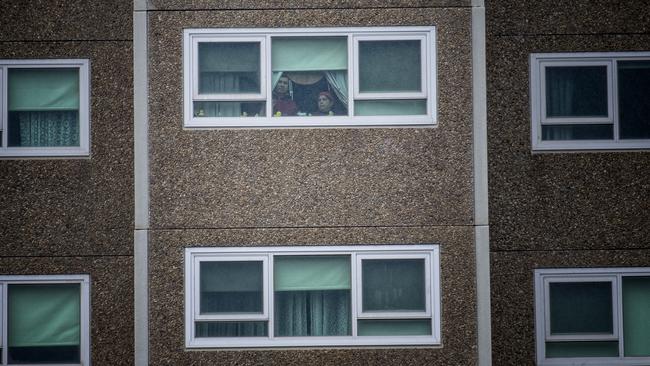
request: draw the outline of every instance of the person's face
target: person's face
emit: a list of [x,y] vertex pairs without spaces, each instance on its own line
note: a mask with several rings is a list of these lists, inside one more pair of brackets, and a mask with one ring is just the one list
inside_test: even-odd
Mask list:
[[289,89],[289,79],[285,77],[281,77],[278,81],[275,88],[276,93],[281,94],[287,94]]
[[318,99],[318,107],[321,112],[326,112],[324,113],[331,111],[331,110],[333,103],[328,97],[324,95],[320,95]]

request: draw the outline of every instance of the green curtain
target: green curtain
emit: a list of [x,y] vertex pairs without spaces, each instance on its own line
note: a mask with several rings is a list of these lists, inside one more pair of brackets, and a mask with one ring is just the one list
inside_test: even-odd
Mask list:
[[274,305],[275,311],[275,336],[336,336],[351,335],[351,317],[350,290],[325,290],[323,291],[284,291],[276,292]]
[[623,302],[623,318],[624,340],[624,355],[628,357],[645,357],[650,356],[650,277],[624,277],[622,290]]
[[641,61],[617,61],[618,87],[618,103],[620,139],[649,139],[650,137],[650,104],[648,101],[648,95],[650,92],[650,61],[645,60]]
[[72,346],[80,344],[80,284],[9,284],[8,289],[8,347],[36,347],[59,346]]
[[25,69],[15,68],[10,68],[8,72],[8,111],[45,111],[68,110],[79,110],[79,72],[77,68],[52,68],[48,69],[32,68]]
[[347,70],[347,37],[274,37],[272,41],[272,71],[322,71]]
[[363,302],[362,306],[364,311],[424,311],[426,306],[425,295],[425,272],[424,259],[363,259],[362,264],[362,290]]
[[274,291],[281,291],[331,290],[351,289],[350,262],[350,256],[275,256],[274,261]]
[[431,335],[432,333],[430,319],[414,320],[358,320],[358,336],[393,336],[416,335]]
[[259,337],[267,336],[268,330],[267,321],[256,321],[238,322],[195,322],[195,333],[196,337]]

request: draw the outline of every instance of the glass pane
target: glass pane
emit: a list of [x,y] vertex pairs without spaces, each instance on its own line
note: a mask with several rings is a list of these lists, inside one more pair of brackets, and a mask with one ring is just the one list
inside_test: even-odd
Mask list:
[[8,289],[8,333],[7,338],[9,362],[17,364],[34,363],[78,363],[80,358],[80,284],[9,284]]
[[576,140],[609,140],[613,139],[613,124],[577,124],[573,125],[542,125],[542,140],[547,141]]
[[612,289],[611,282],[554,282],[549,284],[550,308],[550,328],[552,335],[571,334],[613,334]]
[[546,67],[546,107],[547,117],[608,117],[607,97],[607,66],[568,66],[566,67]]
[[200,267],[200,314],[226,313],[261,313],[263,309],[263,261],[217,261],[215,262],[201,262]]
[[251,102],[230,101],[226,102],[194,102],[194,117],[261,117],[265,116],[266,108],[266,102]]
[[355,115],[360,116],[400,115],[427,115],[427,107],[426,100],[364,100],[366,101],[356,100],[354,105]]
[[645,357],[650,356],[650,277],[623,277],[622,283],[623,301],[623,319],[624,341],[624,355],[628,357]]
[[421,42],[417,40],[397,40],[393,41],[359,41],[359,92],[418,92],[422,91],[421,54]]
[[358,336],[399,336],[422,335],[431,335],[431,319],[424,319],[420,320],[358,320]]
[[76,146],[80,145],[79,115],[78,111],[22,111],[18,112],[9,112],[8,131],[8,145],[11,147],[47,147]]
[[362,263],[362,281],[363,311],[426,311],[425,292],[425,259],[364,259]]
[[546,358],[566,358],[589,357],[618,357],[618,341],[607,341],[605,342],[546,342]]
[[350,256],[327,256],[275,256],[274,261],[274,287],[275,291],[293,291],[316,290],[348,290],[351,288],[350,261]]
[[351,273],[350,256],[340,256],[276,256],[274,260],[275,318],[275,336],[326,336],[351,335]]
[[246,322],[195,322],[195,335],[197,338],[208,337],[264,337],[268,336],[268,325],[266,321],[250,321]]
[[62,111],[79,110],[79,68],[9,68],[8,73],[8,111],[50,111],[55,110]]
[[650,61],[647,60],[643,61],[618,61],[618,92],[619,112],[620,134],[620,139],[650,139],[650,102],[649,98],[650,92]]
[[347,37],[272,37],[272,56],[273,116],[314,116],[347,115],[348,91],[347,68]]
[[198,44],[199,70],[199,94],[205,94],[260,93],[260,43],[256,42],[202,42]]
[[351,309],[350,290],[328,290],[326,291],[283,291],[275,292],[275,336],[332,336],[351,335]]

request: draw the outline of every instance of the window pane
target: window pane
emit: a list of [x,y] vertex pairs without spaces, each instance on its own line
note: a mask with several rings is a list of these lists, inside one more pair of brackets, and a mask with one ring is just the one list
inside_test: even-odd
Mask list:
[[8,356],[11,363],[78,363],[80,358],[80,284],[9,284],[8,289]]
[[213,262],[200,262],[200,314],[226,313],[261,313],[263,308],[263,261],[217,261]]
[[566,358],[589,357],[618,357],[618,341],[609,341],[607,342],[546,342],[546,358]]
[[421,42],[417,40],[397,40],[393,41],[359,41],[359,92],[418,92],[422,91],[421,58]]
[[347,68],[347,37],[272,37],[272,58],[273,116],[279,116],[347,115],[348,91]]
[[624,277],[622,281],[623,303],[624,354],[629,357],[637,357],[650,356],[650,277]]
[[194,117],[261,117],[265,116],[266,110],[266,103],[262,102],[253,102],[226,101],[222,102],[194,102]]
[[37,147],[80,146],[79,107],[80,103],[79,88],[79,68],[30,68],[26,69],[10,68],[8,74],[8,145],[12,147]]
[[206,337],[264,337],[268,335],[268,325],[266,321],[250,321],[246,322],[195,322],[195,335],[197,338]]
[[418,335],[431,335],[431,319],[424,319],[420,320],[358,320],[358,336],[395,336]]
[[202,42],[198,44],[199,62],[199,94],[260,93],[260,43],[256,42]]
[[574,66],[572,67],[546,67],[546,109],[547,117],[608,117],[607,99],[607,66]]
[[426,311],[425,292],[425,270],[424,259],[367,259],[362,261],[362,281],[363,311]]
[[549,284],[550,308],[550,329],[552,335],[569,334],[613,334],[612,286],[610,282],[555,282]]
[[426,100],[356,100],[354,105],[355,115],[360,116],[398,115],[427,115],[427,109]]
[[275,318],[275,336],[326,336],[351,335],[351,303],[350,256],[276,256],[274,260]]
[[646,60],[644,61],[620,61],[617,63],[618,67],[618,91],[620,134],[621,139],[646,139],[650,138],[650,102],[649,98],[650,92],[650,61]]
[[547,141],[576,140],[609,140],[613,139],[613,124],[577,124],[573,125],[542,125],[542,140]]

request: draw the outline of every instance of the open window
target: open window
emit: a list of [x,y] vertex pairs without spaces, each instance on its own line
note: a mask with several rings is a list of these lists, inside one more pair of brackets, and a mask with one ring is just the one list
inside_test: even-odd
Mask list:
[[427,345],[440,344],[439,264],[438,247],[430,245],[396,246],[225,248],[191,248],[186,250],[186,343],[187,347],[261,347],[312,346],[410,345]]
[[89,155],[89,64],[87,60],[0,60],[0,156],[17,157],[84,156]]
[[185,31],[185,127],[271,127],[377,125],[435,125],[435,32],[433,27],[395,27],[389,28],[264,29],[202,29]]

